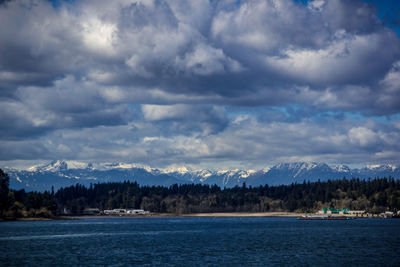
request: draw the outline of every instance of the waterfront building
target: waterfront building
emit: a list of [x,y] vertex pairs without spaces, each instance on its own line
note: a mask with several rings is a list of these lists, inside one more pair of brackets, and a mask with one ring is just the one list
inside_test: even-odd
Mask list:
[[331,215],[333,214],[342,215],[349,214],[347,213],[351,210],[349,209],[340,209],[328,208],[324,208],[320,210],[316,213],[321,214],[326,214]]

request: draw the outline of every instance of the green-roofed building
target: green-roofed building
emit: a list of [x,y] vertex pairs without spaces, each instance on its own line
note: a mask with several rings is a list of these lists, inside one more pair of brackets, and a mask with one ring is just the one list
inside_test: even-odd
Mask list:
[[324,208],[322,209],[317,213],[322,214],[349,214],[347,213],[351,210],[349,209],[340,209],[328,208]]

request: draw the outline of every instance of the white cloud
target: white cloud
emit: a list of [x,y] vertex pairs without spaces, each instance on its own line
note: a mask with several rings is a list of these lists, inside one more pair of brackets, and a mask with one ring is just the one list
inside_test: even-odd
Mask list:
[[306,8],[296,4],[292,1],[288,0],[276,1],[271,0],[267,1],[255,0],[257,1],[247,1],[238,6],[234,3],[227,10],[222,10],[214,16],[212,27],[211,27],[213,38],[222,42],[226,46],[234,46],[237,48],[241,47],[242,52],[250,53],[273,54],[277,52],[282,48],[299,45],[312,44],[319,33],[313,35],[314,26],[309,24],[309,18],[313,19],[312,14],[307,14]]
[[[260,164],[288,159],[299,159],[356,162],[389,159],[399,151],[398,123],[395,119],[400,110],[400,39],[393,30],[384,27],[371,6],[363,1],[319,0],[309,1],[307,6],[291,0],[217,1],[198,0],[190,1],[134,1],[129,0],[107,1],[68,1],[55,8],[47,1],[29,1],[17,0],[4,2],[0,7],[0,31],[0,103],[3,110],[0,115],[0,146],[14,151],[0,154],[3,159],[33,158],[122,159],[126,161],[147,161],[153,165],[185,162],[214,164],[232,162],[243,164]],[[365,122],[372,115],[385,122],[376,125]],[[362,116],[361,120],[351,119],[352,115]]]
[[325,1],[323,0],[312,0],[314,1],[309,1],[307,5],[307,7],[313,11],[321,12],[322,11],[325,4]]
[[[74,158],[78,154],[80,159],[107,161],[111,158],[117,161],[141,163],[159,167],[167,166],[173,164],[205,164],[217,169],[221,166],[228,166],[232,167],[236,164],[246,168],[261,168],[277,162],[293,160],[325,161],[329,163],[342,162],[352,163],[375,162],[380,162],[384,160],[398,165],[398,158],[390,158],[399,148],[400,135],[397,128],[376,124],[364,123],[353,120],[338,121],[330,118],[324,123],[305,119],[298,122],[281,122],[277,121],[267,122],[257,120],[253,115],[241,116],[230,118],[236,123],[229,123],[226,128],[213,134],[199,135],[195,132],[179,131],[169,135],[164,123],[159,125],[154,121],[133,121],[127,125],[111,126],[103,126],[94,128],[74,129],[52,132],[34,142],[1,141],[2,148],[14,146],[18,149],[12,153],[23,159],[34,158],[46,149],[46,158],[57,158],[60,154],[65,158]],[[19,154],[22,144],[26,146],[25,150],[31,152],[25,155]],[[193,118],[188,117],[185,124],[192,122]],[[38,144],[42,144],[42,150],[35,148]],[[171,125],[175,120],[170,120]]]
[[283,73],[292,77],[297,80],[312,84],[317,83],[328,84],[343,83],[354,84],[379,74],[381,66],[377,64],[370,64],[379,57],[379,61],[387,61],[389,64],[398,51],[394,48],[393,54],[384,49],[377,49],[397,38],[391,33],[386,34],[377,34],[357,36],[344,34],[340,34],[340,38],[325,48],[313,49],[302,49],[298,50],[290,49],[283,51],[283,56],[266,57],[266,62],[269,67],[276,69],[278,73]]
[[349,137],[351,142],[361,146],[364,147],[371,145],[375,145],[378,141],[379,137],[375,132],[370,129],[363,127],[357,127],[349,130]]
[[117,26],[112,23],[106,23],[102,21],[98,18],[91,18],[82,22],[82,26],[83,30],[82,31],[83,41],[87,48],[95,52],[100,54],[105,53],[110,54],[110,55],[114,53],[114,44],[118,41],[116,40],[117,30]]
[[146,120],[153,121],[162,120],[175,119],[179,119],[183,118],[187,116],[187,113],[190,109],[190,107],[183,105],[164,106],[154,105],[143,105],[142,107],[142,111]]

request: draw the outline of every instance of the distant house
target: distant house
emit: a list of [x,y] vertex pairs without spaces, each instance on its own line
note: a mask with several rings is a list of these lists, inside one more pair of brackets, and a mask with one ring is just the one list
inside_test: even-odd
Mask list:
[[363,210],[349,210],[348,213],[350,215],[360,217],[364,217],[362,216],[366,215],[366,212]]
[[129,211],[128,209],[126,213],[129,214],[146,214],[150,212],[146,211],[142,210],[144,209],[130,209]]
[[323,208],[317,212],[317,214],[336,215],[347,215],[356,217],[360,217],[367,216],[366,212],[363,210],[359,210],[341,209],[327,208]]
[[124,209],[114,209],[112,210],[104,210],[103,213],[106,214],[111,214],[109,215],[114,214],[121,214],[126,213],[126,210]]
[[129,215],[136,214],[147,214],[151,213],[142,209],[114,209],[112,210],[104,210],[103,213],[109,215],[116,215],[131,214]]
[[340,215],[349,214],[350,209],[340,209],[328,208],[324,208],[320,210],[316,213],[321,214],[326,214],[330,215],[335,214]]

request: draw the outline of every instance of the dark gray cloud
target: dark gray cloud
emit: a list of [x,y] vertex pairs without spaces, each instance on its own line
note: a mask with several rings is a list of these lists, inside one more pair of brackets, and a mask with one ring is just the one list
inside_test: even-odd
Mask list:
[[[400,131],[399,123],[392,125],[379,123],[369,120],[364,122],[347,118],[339,121],[334,118],[327,118],[323,121],[306,119],[296,122],[272,121],[268,122],[259,120],[252,115],[243,114],[235,116],[224,130],[213,134],[200,135],[190,131],[184,131],[180,133],[166,134],[162,124],[158,124],[151,121],[138,121],[125,125],[110,127],[101,126],[94,128],[85,128],[79,131],[73,129],[60,131],[55,131],[31,141],[25,141],[17,142],[4,140],[0,143],[2,147],[8,148],[17,147],[11,154],[23,159],[35,159],[34,154],[47,152],[42,158],[49,159],[61,156],[66,159],[75,159],[108,161],[112,160],[143,163],[158,166],[164,166],[172,164],[188,164],[204,166],[225,167],[258,167],[284,161],[315,160],[337,163],[356,164],[383,162],[398,164]],[[23,148],[30,153],[22,155]]]
[[66,1],[54,6],[49,1],[6,1],[0,5],[0,104],[3,110],[0,114],[0,143],[9,153],[2,151],[1,160],[66,158],[133,161],[158,165],[186,163],[197,164],[234,164],[253,166],[288,160],[322,160],[339,163],[378,162],[398,163],[400,92],[400,38],[378,18],[373,4],[358,0],[314,0],[305,5],[291,0],[217,1],[198,0],[194,1],[129,0],[107,1]]
[[142,112],[145,120],[150,122],[158,128],[163,129],[163,136],[182,134],[186,135],[194,133],[204,136],[215,134],[224,130],[228,125],[229,121],[225,109],[222,107],[207,105],[197,105],[197,106],[178,104],[180,105],[142,105]]

